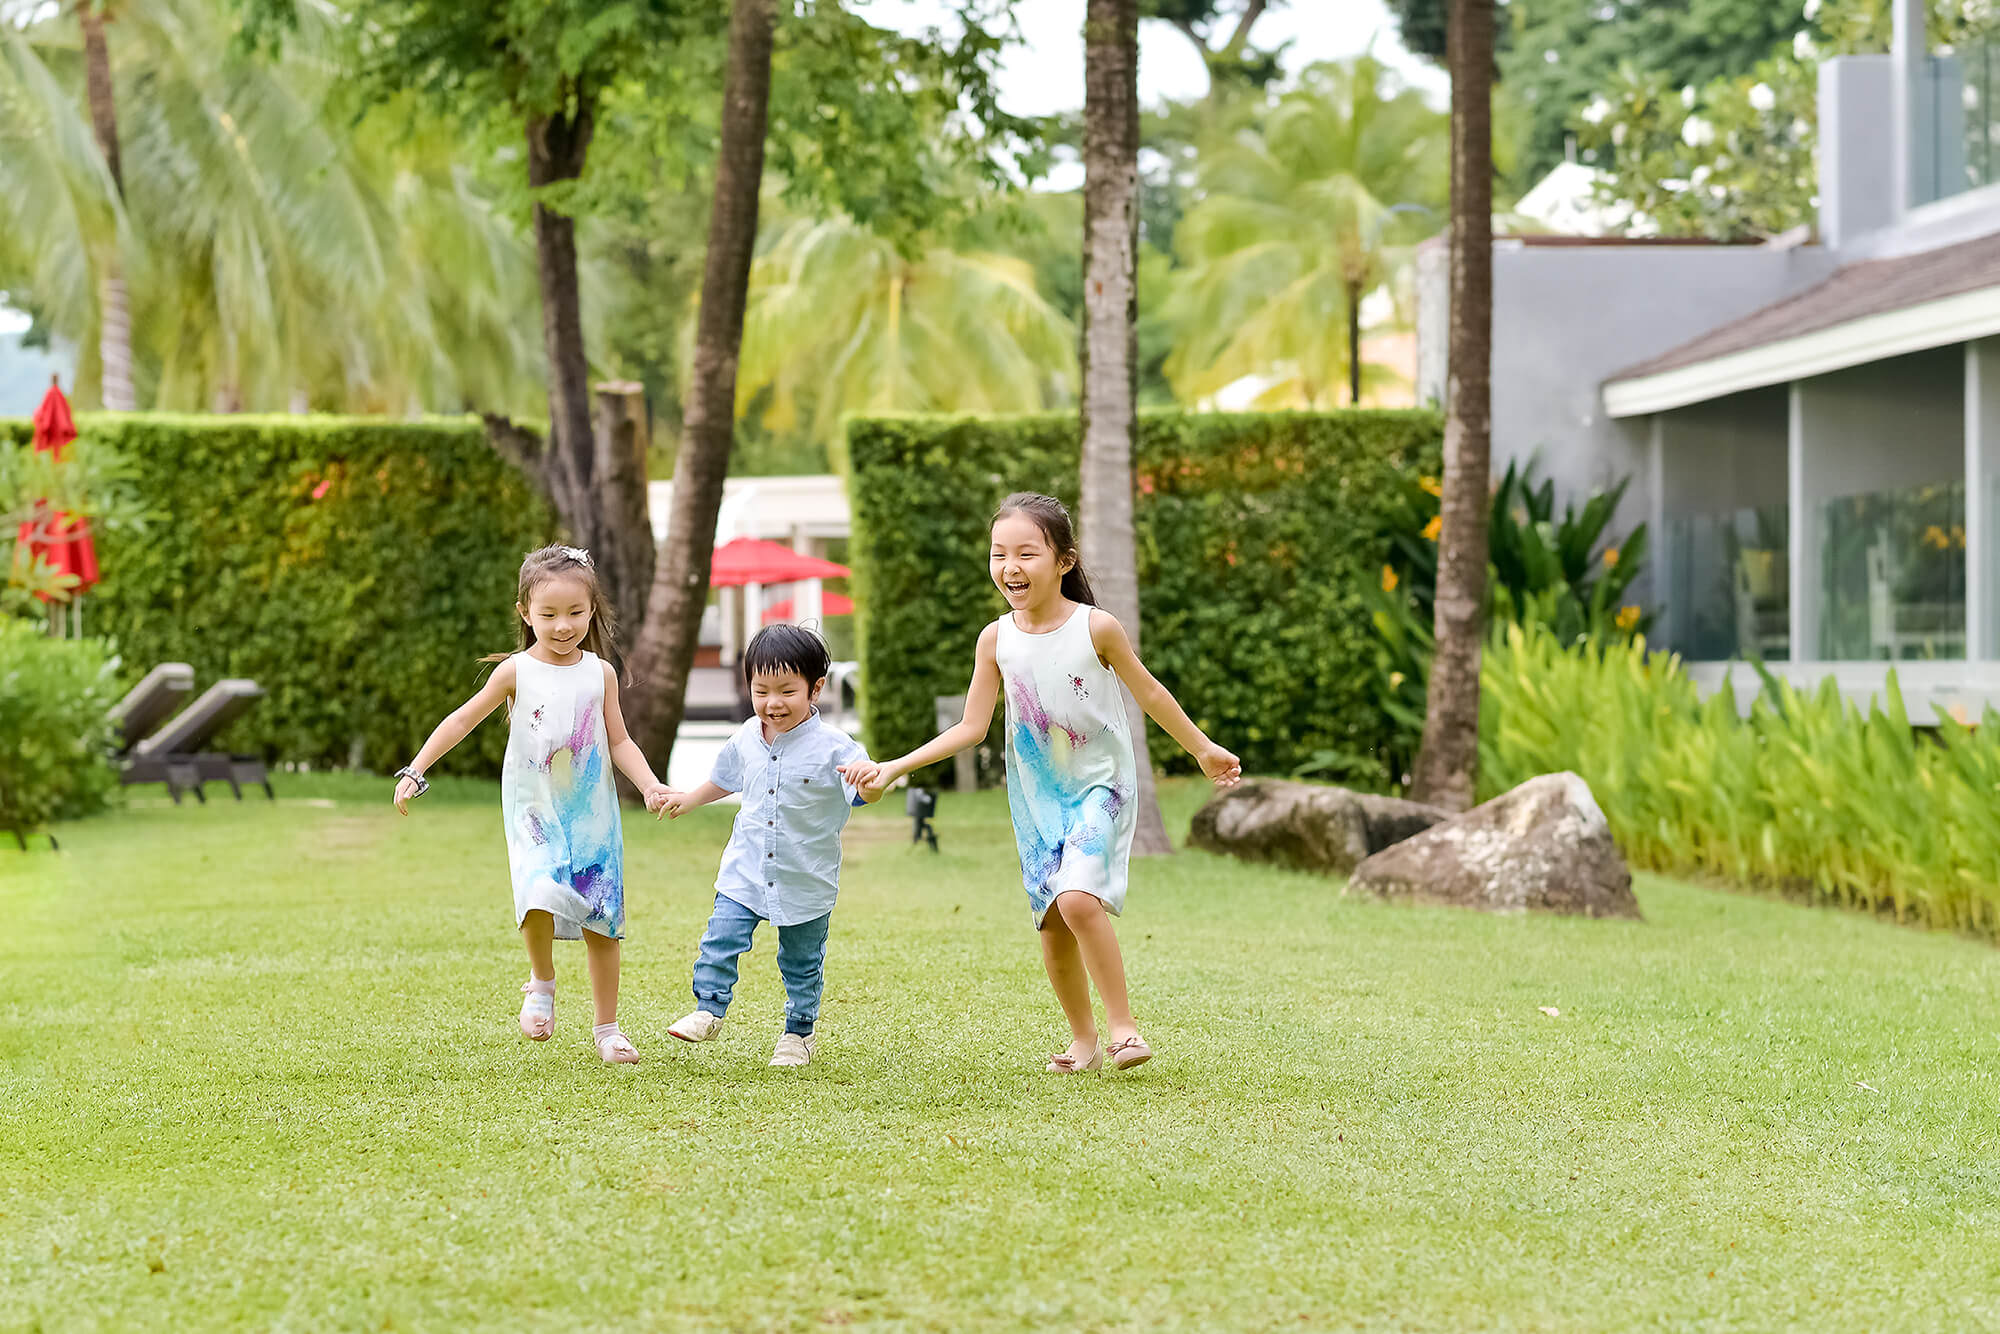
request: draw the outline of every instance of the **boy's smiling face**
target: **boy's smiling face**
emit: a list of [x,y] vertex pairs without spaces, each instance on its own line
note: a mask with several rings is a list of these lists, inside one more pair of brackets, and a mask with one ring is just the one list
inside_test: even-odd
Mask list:
[[810,717],[812,708],[825,684],[825,679],[810,683],[797,671],[757,671],[750,682],[754,711],[770,735],[788,732]]

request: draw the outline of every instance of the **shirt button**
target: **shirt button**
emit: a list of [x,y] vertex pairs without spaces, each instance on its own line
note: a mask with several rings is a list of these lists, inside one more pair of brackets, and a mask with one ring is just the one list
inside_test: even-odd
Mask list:
[[774,857],[774,852],[767,852],[767,859]]
[[767,794],[775,794],[775,788],[767,789]]
[[776,821],[767,821],[767,826],[774,827]]

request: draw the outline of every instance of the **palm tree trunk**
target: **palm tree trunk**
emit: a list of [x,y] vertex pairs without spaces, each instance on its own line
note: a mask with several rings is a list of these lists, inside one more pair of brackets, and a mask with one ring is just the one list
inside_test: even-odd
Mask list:
[[1441,535],[1434,619],[1435,651],[1429,674],[1425,727],[1412,780],[1416,798],[1459,811],[1472,804],[1477,779],[1480,663],[1488,550],[1492,282],[1491,267],[1491,82],[1494,23],[1493,0],[1452,0],[1447,33],[1448,64],[1452,80],[1451,150],[1450,321]]
[[[1132,456],[1136,441],[1136,291],[1138,177],[1137,0],[1089,0],[1085,29],[1086,52],[1084,286],[1082,348],[1081,547],[1100,604],[1123,623],[1136,648],[1141,636],[1133,524]],[[1158,806],[1143,713],[1128,691],[1125,700],[1137,763],[1135,855],[1161,855],[1173,851]]]
[[[100,322],[99,342],[101,398],[105,409],[130,412],[137,406],[131,378],[132,359],[128,302],[115,242],[103,261],[99,278]],[[84,41],[87,95],[94,136],[116,190],[122,199],[122,167],[104,13],[96,0],[81,0],[77,11]]]
[[1362,295],[1357,284],[1349,283],[1346,288],[1347,320],[1347,351],[1349,366],[1350,406],[1359,407],[1362,389],[1361,332],[1359,307]]
[[775,18],[774,0],[732,0],[718,158],[694,360],[675,475],[668,537],[654,572],[644,628],[634,652],[625,714],[629,729],[663,774],[685,709],[685,693],[708,595],[716,525],[733,437],[737,373],[750,268],[758,224]]

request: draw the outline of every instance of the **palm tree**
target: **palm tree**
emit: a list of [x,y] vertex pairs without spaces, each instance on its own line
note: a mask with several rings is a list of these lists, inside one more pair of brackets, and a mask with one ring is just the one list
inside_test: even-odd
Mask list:
[[[1137,648],[1141,629],[1133,522],[1132,454],[1136,444],[1138,192],[1137,0],[1090,0],[1085,21],[1084,196],[1080,542],[1100,605],[1120,620]],[[1173,851],[1157,804],[1144,715],[1128,690],[1125,701],[1135,753],[1138,785],[1133,853],[1160,856]]]
[[[122,196],[123,188],[115,105],[105,27],[107,17],[105,0],[80,0],[77,10],[85,54],[87,95],[93,132],[114,189]],[[105,408],[116,411],[130,411],[136,406],[131,377],[131,349],[129,311],[122,268],[114,248],[105,254],[100,284],[102,312],[100,345],[101,393]]]
[[1435,650],[1428,680],[1425,725],[1413,777],[1413,795],[1447,809],[1463,810],[1472,803],[1477,779],[1480,659],[1488,552],[1492,279],[1491,202],[1492,187],[1491,104],[1494,28],[1493,0],[1452,0],[1447,29],[1448,63],[1452,79],[1451,157],[1450,325],[1441,527],[1434,613]]
[[1047,408],[1074,386],[1075,329],[1037,290],[1031,264],[1004,254],[929,246],[906,256],[892,241],[845,218],[794,221],[779,228],[753,264],[737,394],[739,411],[767,392],[766,422],[778,430],[803,426],[839,454],[839,423],[848,413],[930,411],[1022,412]]
[[668,536],[656,562],[642,631],[633,653],[627,718],[632,734],[664,770],[685,709],[685,693],[709,588],[715,531],[734,432],[737,372],[760,202],[776,14],[774,0],[732,0],[723,90],[719,146],[694,358],[686,400]]
[[1187,266],[1169,314],[1180,335],[1166,371],[1183,399],[1201,399],[1248,375],[1271,376],[1278,382],[1266,395],[1272,406],[1318,407],[1332,403],[1344,383],[1349,402],[1359,402],[1367,380],[1359,354],[1361,300],[1391,277],[1409,242],[1433,228],[1432,210],[1444,204],[1446,119],[1371,56],[1313,66],[1295,89],[1251,109],[1251,119],[1208,147],[1201,160],[1202,198],[1176,229],[1176,243]]

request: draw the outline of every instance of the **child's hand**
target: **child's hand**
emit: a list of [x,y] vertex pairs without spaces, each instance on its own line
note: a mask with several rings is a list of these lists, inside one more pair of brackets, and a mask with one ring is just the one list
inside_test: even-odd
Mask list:
[[674,795],[675,790],[662,783],[656,783],[646,789],[643,795],[647,810],[658,817],[665,807],[670,797]]
[[393,803],[401,814],[408,816],[408,802],[421,793],[421,789],[416,779],[407,776],[400,779],[395,790]]
[[691,794],[679,790],[665,789],[663,795],[661,809],[668,817],[676,819],[694,806]]
[[1198,762],[1204,774],[1219,790],[1235,786],[1241,779],[1241,762],[1237,756],[1219,746],[1212,745],[1199,756]]
[[863,760],[837,766],[836,770],[844,780],[865,797],[871,785],[879,785],[880,766],[873,761]]

